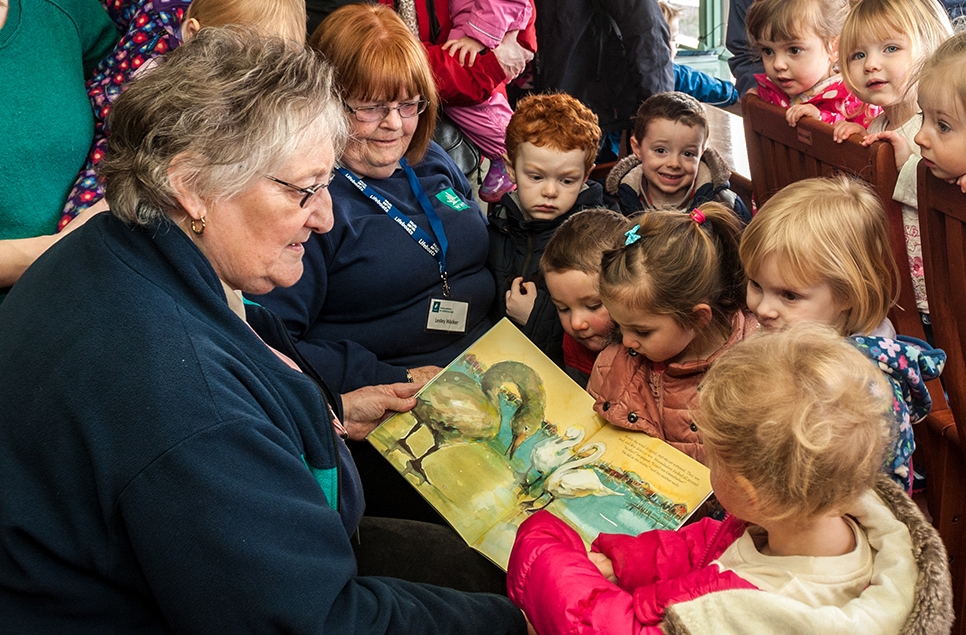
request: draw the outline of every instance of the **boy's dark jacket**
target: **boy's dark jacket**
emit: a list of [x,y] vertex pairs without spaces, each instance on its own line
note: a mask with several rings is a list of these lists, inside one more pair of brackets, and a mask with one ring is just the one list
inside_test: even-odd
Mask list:
[[[682,206],[687,211],[711,201],[720,202],[733,210],[744,225],[751,221],[751,214],[744,202],[730,188],[731,169],[717,151],[708,147],[702,155],[698,174],[699,184],[694,196]],[[606,181],[607,194],[616,195],[621,212],[628,216],[645,209],[640,198],[640,186],[642,175],[641,162],[635,155],[629,155],[617,163],[611,170]]]
[[583,209],[603,205],[601,184],[588,179],[587,186],[580,193],[573,207],[567,212],[552,220],[525,220],[515,193],[505,194],[489,218],[489,250],[487,266],[495,278],[497,291],[490,315],[494,322],[506,315],[506,294],[513,279],[523,276],[524,281],[537,283],[537,297],[527,323],[521,327],[529,339],[562,368],[563,364],[562,338],[563,330],[543,278],[539,271],[539,262],[546,245],[557,228],[572,215]]

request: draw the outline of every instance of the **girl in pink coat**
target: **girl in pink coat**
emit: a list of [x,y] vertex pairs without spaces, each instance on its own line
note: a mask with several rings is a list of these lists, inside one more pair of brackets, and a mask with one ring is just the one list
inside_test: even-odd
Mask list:
[[521,524],[508,565],[508,595],[523,609],[539,635],[567,634],[650,635],[747,635],[767,633],[843,633],[925,635],[948,633],[953,617],[948,566],[940,537],[909,498],[880,472],[889,425],[890,390],[882,375],[856,348],[828,328],[805,325],[785,332],[757,336],[724,353],[705,376],[695,415],[708,456],[714,493],[729,514],[723,522],[707,518],[677,531],[649,531],[637,537],[601,534],[588,553],[577,534],[557,518],[542,510]]

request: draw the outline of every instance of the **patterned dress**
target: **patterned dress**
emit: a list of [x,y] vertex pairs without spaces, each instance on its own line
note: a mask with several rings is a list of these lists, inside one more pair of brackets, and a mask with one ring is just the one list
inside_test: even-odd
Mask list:
[[758,94],[764,101],[782,106],[787,109],[792,106],[800,104],[811,104],[817,107],[822,121],[833,125],[839,121],[845,120],[859,124],[866,128],[881,111],[880,107],[867,104],[850,92],[839,74],[832,75],[801,94],[789,98],[780,87],[770,80],[766,74],[756,74]]
[[899,335],[894,338],[856,335],[851,337],[852,343],[872,360],[886,375],[893,389],[893,439],[886,452],[886,473],[907,492],[911,493],[913,476],[910,468],[912,456],[915,446],[912,425],[919,422],[930,412],[932,401],[924,382],[939,377],[947,357],[944,351],[930,347],[925,341]]
[[184,13],[191,0],[102,0],[107,11],[123,35],[112,53],[98,64],[93,75],[86,85],[88,95],[91,100],[95,119],[95,135],[88,157],[69,195],[58,229],[62,228],[79,213],[101,199],[104,194],[103,184],[98,181],[95,167],[103,157],[108,133],[107,119],[113,104],[128,81],[149,61],[164,55],[181,44],[180,29]]

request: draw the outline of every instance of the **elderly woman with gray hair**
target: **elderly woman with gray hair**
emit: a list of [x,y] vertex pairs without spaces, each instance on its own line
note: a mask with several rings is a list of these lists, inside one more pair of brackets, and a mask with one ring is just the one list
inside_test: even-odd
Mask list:
[[[411,389],[404,384],[365,389],[337,399],[298,353],[281,322],[263,308],[243,302],[239,292],[261,293],[299,279],[304,241],[332,226],[331,200],[326,190],[347,133],[341,102],[334,97],[331,71],[316,55],[296,45],[235,30],[208,29],[181,46],[166,63],[134,83],[115,105],[104,173],[112,215],[102,214],[46,252],[25,274],[0,308],[0,482],[0,616],[10,632],[117,633],[524,633],[525,618],[504,596],[469,593],[389,578],[359,577],[351,541],[364,507],[356,473],[342,438],[363,435],[385,411],[412,407]],[[66,330],[63,318],[82,315],[84,325]],[[422,536],[438,536],[442,527],[430,526]]]

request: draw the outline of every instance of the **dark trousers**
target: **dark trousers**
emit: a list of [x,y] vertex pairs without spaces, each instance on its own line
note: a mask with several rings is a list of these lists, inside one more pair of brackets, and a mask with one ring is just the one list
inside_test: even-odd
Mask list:
[[357,561],[359,576],[384,576],[431,584],[469,592],[486,592],[506,595],[506,575],[500,568],[468,546],[454,530],[445,526],[417,521],[366,516],[362,519],[357,534],[351,538]]

